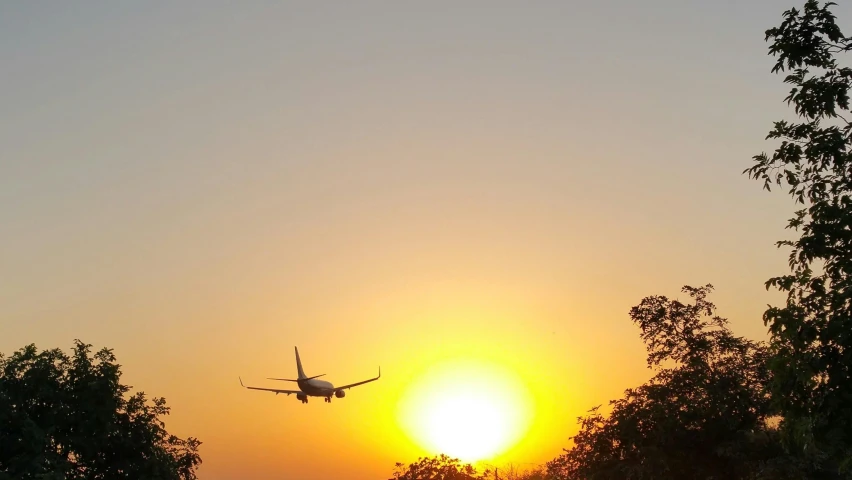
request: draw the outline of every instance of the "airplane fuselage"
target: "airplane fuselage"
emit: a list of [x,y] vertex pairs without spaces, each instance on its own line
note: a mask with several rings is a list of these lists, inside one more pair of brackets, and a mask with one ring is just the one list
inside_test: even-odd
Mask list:
[[329,397],[334,395],[334,386],[331,382],[315,379],[310,379],[308,380],[301,380],[297,381],[298,388],[307,395],[321,397]]

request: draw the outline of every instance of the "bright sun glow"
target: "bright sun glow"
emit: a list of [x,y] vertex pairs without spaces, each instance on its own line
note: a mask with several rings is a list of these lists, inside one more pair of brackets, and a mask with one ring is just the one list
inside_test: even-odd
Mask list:
[[400,422],[410,437],[424,448],[434,453],[442,453],[470,462],[492,458],[512,447],[523,435],[529,426],[532,415],[532,403],[526,388],[517,376],[494,365],[470,362],[454,362],[433,367],[424,375],[414,380],[400,403]]

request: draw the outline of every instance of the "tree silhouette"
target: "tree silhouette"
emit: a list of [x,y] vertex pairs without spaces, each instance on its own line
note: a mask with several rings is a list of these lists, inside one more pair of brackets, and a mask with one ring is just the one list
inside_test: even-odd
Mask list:
[[482,474],[477,474],[476,469],[469,464],[463,464],[457,459],[452,458],[442,453],[441,455],[433,457],[421,457],[417,461],[406,466],[402,463],[397,463],[395,475],[389,480],[484,480],[488,477],[490,472],[486,470]]
[[193,438],[183,440],[167,433],[161,417],[170,413],[163,398],[155,398],[149,403],[142,391],[126,397],[131,388],[120,383],[120,368],[111,350],[103,349],[91,356],[90,346],[77,340],[71,357],[57,349],[38,351],[34,345],[27,346],[7,357],[0,354],[0,480],[9,479],[119,479],[190,480],[196,478],[195,471],[201,460],[198,454],[199,441]]
[[744,172],[752,178],[762,180],[767,191],[774,183],[784,188],[802,207],[789,222],[788,227],[801,232],[798,240],[777,242],[779,246],[792,247],[789,261],[791,273],[768,280],[766,285],[787,293],[786,305],[767,309],[763,320],[770,328],[774,355],[770,365],[774,373],[773,392],[785,418],[782,426],[786,438],[797,453],[818,461],[825,458],[829,468],[836,472],[852,472],[852,156],[849,149],[852,142],[849,91],[852,86],[852,68],[841,66],[838,61],[842,54],[852,51],[852,38],[843,35],[830,9],[834,4],[809,0],[803,8],[786,10],[782,24],[765,32],[770,54],[777,57],[772,73],[785,72],[784,82],[793,86],[785,101],[794,107],[799,122],[777,121],[767,138],[781,142],[771,157],[763,154],[754,157],[755,164]]
[[548,464],[548,472],[554,479],[731,479],[754,478],[773,469],[781,452],[771,430],[766,425],[771,415],[770,400],[765,390],[769,377],[765,364],[767,346],[734,336],[728,328],[726,320],[714,314],[715,306],[706,299],[713,286],[682,288],[694,301],[687,304],[661,296],[647,297],[629,311],[633,322],[639,326],[648,353],[647,363],[658,372],[647,384],[627,390],[624,397],[610,402],[613,412],[606,418],[594,407],[588,416],[579,418],[581,430],[574,438],[574,446]]
[[501,480],[550,480],[545,467],[543,466],[536,466],[532,468],[528,468],[524,469],[516,467],[513,465],[508,465],[499,468],[499,471],[495,471],[493,479],[494,478]]

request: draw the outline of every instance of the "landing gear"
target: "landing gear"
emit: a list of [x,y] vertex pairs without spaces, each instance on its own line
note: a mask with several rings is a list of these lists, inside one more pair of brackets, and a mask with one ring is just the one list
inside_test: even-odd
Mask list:
[[331,403],[331,397],[325,397],[324,400],[325,402],[330,403]]
[[308,399],[306,398],[302,399],[301,398],[301,402],[304,404],[307,404],[308,403]]

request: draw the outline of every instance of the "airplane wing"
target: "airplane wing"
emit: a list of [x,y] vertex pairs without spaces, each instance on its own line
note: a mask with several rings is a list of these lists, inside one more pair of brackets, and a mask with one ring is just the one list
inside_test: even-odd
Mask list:
[[348,389],[352,387],[358,386],[364,384],[375,381],[379,379],[381,375],[381,371],[379,366],[379,372],[378,376],[370,379],[355,383],[337,387],[334,390],[336,391]]
[[300,390],[288,390],[276,389],[245,386],[242,382],[240,377],[240,383],[244,388],[264,391],[268,391],[273,392],[277,394],[281,393],[289,395],[292,394],[297,394],[304,393]]

